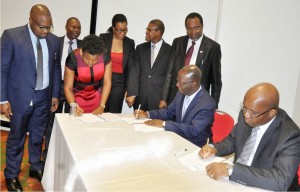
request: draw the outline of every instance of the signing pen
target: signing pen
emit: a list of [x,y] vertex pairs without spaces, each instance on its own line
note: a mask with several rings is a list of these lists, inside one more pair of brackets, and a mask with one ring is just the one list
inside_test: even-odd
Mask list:
[[141,104],[139,104],[137,112],[135,118],[138,119],[138,114],[140,110]]

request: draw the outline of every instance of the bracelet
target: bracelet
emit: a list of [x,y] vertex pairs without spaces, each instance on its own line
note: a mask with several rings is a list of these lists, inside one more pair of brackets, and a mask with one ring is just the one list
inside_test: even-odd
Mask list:
[[103,104],[99,105],[104,109],[105,109],[105,105]]

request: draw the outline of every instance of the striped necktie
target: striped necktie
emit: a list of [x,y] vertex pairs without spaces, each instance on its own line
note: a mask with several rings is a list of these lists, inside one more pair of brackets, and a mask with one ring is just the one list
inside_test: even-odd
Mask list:
[[68,53],[69,55],[72,51],[73,50],[72,47],[73,42],[71,41],[67,42],[69,43]]
[[248,138],[242,151],[241,154],[237,160],[237,162],[247,165],[248,161],[253,150],[255,145],[257,136],[257,132],[259,129],[259,127],[254,127],[256,128],[252,128],[251,134]]
[[152,68],[155,61],[155,45],[152,45],[151,50],[151,68]]

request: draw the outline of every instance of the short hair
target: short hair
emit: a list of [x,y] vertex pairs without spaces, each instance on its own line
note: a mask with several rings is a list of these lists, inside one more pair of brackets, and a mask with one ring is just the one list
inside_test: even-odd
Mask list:
[[152,20],[149,22],[157,26],[160,31],[161,31],[161,35],[163,35],[165,30],[165,28],[164,24],[161,20],[157,19],[153,19],[155,20]]
[[203,18],[202,17],[199,13],[193,12],[189,14],[188,14],[185,20],[185,25],[186,27],[187,20],[193,18],[198,18],[200,21],[201,25],[203,25]]
[[200,69],[195,65],[189,65],[182,68],[182,70],[184,70],[186,72],[186,76],[190,79],[194,81],[198,84],[200,85],[201,83],[202,73]]
[[79,19],[75,17],[70,17],[69,19],[68,17],[66,24],[67,24],[72,20],[76,20],[80,23]]
[[92,55],[99,54],[101,54],[104,50],[104,44],[103,40],[102,40],[97,36],[94,34],[93,34],[86,36],[82,41],[81,46],[82,44],[82,50],[83,52],[87,52]]

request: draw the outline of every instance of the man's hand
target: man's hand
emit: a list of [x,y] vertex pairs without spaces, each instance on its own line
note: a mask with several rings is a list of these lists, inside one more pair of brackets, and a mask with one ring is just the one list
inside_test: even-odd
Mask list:
[[209,157],[213,156],[217,153],[217,149],[208,145],[204,145],[198,153],[199,156],[203,159],[205,159]]
[[159,107],[161,109],[168,107],[167,106],[167,104],[165,100],[160,100]]
[[11,117],[13,114],[11,108],[11,106],[9,102],[2,104],[1,105],[1,114],[3,114],[8,118],[10,119],[10,115]]
[[228,164],[229,163],[213,163],[211,164],[206,167],[207,175],[212,178],[212,179],[217,180],[223,177],[229,176],[229,173],[227,168]]
[[53,112],[55,112],[58,108],[59,101],[58,98],[52,98],[52,102],[50,111]]
[[143,122],[147,125],[156,127],[163,128],[163,120],[157,119],[152,119],[154,120],[150,120]]
[[144,118],[148,118],[148,113],[142,110],[138,110],[138,109],[134,111],[134,117],[136,117],[138,119]]
[[134,105],[135,100],[135,96],[130,96],[125,98],[127,99],[125,100],[128,106],[128,107],[132,107],[133,103]]

